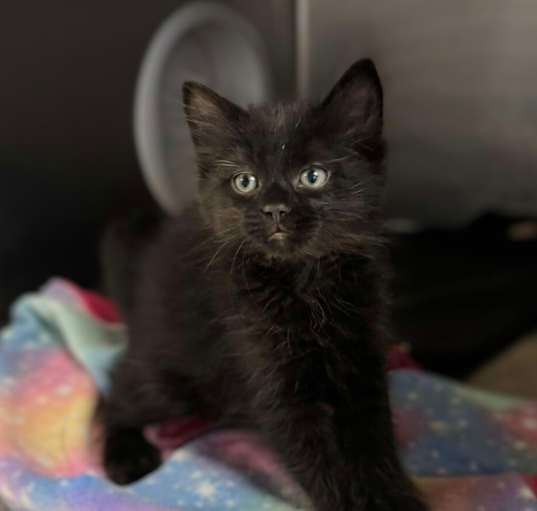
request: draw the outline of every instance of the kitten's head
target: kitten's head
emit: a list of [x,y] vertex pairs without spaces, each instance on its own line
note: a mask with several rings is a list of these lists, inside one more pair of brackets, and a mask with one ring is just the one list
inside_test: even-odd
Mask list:
[[382,138],[382,88],[373,63],[369,60],[361,60],[350,68],[321,103],[313,106],[298,103],[256,107],[243,110],[204,86],[190,82],[184,85],[184,104],[198,158],[200,203],[208,223],[222,242],[242,245],[243,250],[281,259],[317,258],[332,253],[360,252],[373,240],[378,229],[378,211],[382,182],[382,162],[384,155],[384,142]]

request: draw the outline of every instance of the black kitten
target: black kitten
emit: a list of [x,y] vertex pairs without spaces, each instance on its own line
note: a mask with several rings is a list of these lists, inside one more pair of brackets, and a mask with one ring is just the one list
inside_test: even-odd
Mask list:
[[317,511],[422,511],[426,509],[401,467],[395,448],[384,367],[385,332],[384,261],[379,205],[383,181],[382,88],[372,61],[362,60],[349,69],[322,103],[313,107],[299,104],[256,107],[244,111],[202,85],[187,83],[184,87],[185,107],[199,162],[199,202],[180,217],[163,223],[141,255],[131,280],[132,290],[120,294],[130,298],[122,304],[130,332],[129,351],[113,372],[111,393],[99,405],[105,428],[104,464],[110,479],[125,484],[142,476],[160,464],[159,453],[142,438],[142,426],[191,412],[211,420],[248,424],[262,433],[310,497]]

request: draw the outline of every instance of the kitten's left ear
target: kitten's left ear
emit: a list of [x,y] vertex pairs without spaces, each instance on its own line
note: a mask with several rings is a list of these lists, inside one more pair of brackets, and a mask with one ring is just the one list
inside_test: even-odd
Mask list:
[[321,104],[320,108],[325,128],[330,130],[339,137],[343,137],[353,144],[359,144],[363,141],[369,145],[373,139],[380,139],[382,133],[383,115],[383,93],[381,83],[374,64],[370,59],[362,59],[353,64],[344,74]]

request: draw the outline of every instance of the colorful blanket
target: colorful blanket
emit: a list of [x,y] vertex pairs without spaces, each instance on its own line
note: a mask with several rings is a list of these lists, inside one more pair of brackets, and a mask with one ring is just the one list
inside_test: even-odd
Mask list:
[[[241,431],[214,431],[196,435],[195,423],[169,425],[148,431],[148,435],[168,453],[167,460],[159,470],[129,487],[116,487],[105,479],[99,466],[97,435],[90,423],[97,389],[106,390],[108,370],[125,347],[125,333],[110,303],[65,281],[53,279],[41,292],[22,297],[13,306],[11,323],[0,333],[0,498],[12,511],[227,511],[291,511],[298,494],[295,487],[267,449],[254,434]],[[399,360],[389,375],[400,451],[408,470],[413,473],[436,511],[536,511],[537,463],[537,403],[480,392],[410,367]]]

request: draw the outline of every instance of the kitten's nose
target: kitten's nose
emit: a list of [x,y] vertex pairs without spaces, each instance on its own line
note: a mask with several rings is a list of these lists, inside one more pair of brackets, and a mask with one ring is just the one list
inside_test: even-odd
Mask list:
[[278,224],[284,216],[290,212],[290,208],[284,204],[270,204],[266,205],[261,209],[262,213],[266,215],[271,217],[274,222]]

